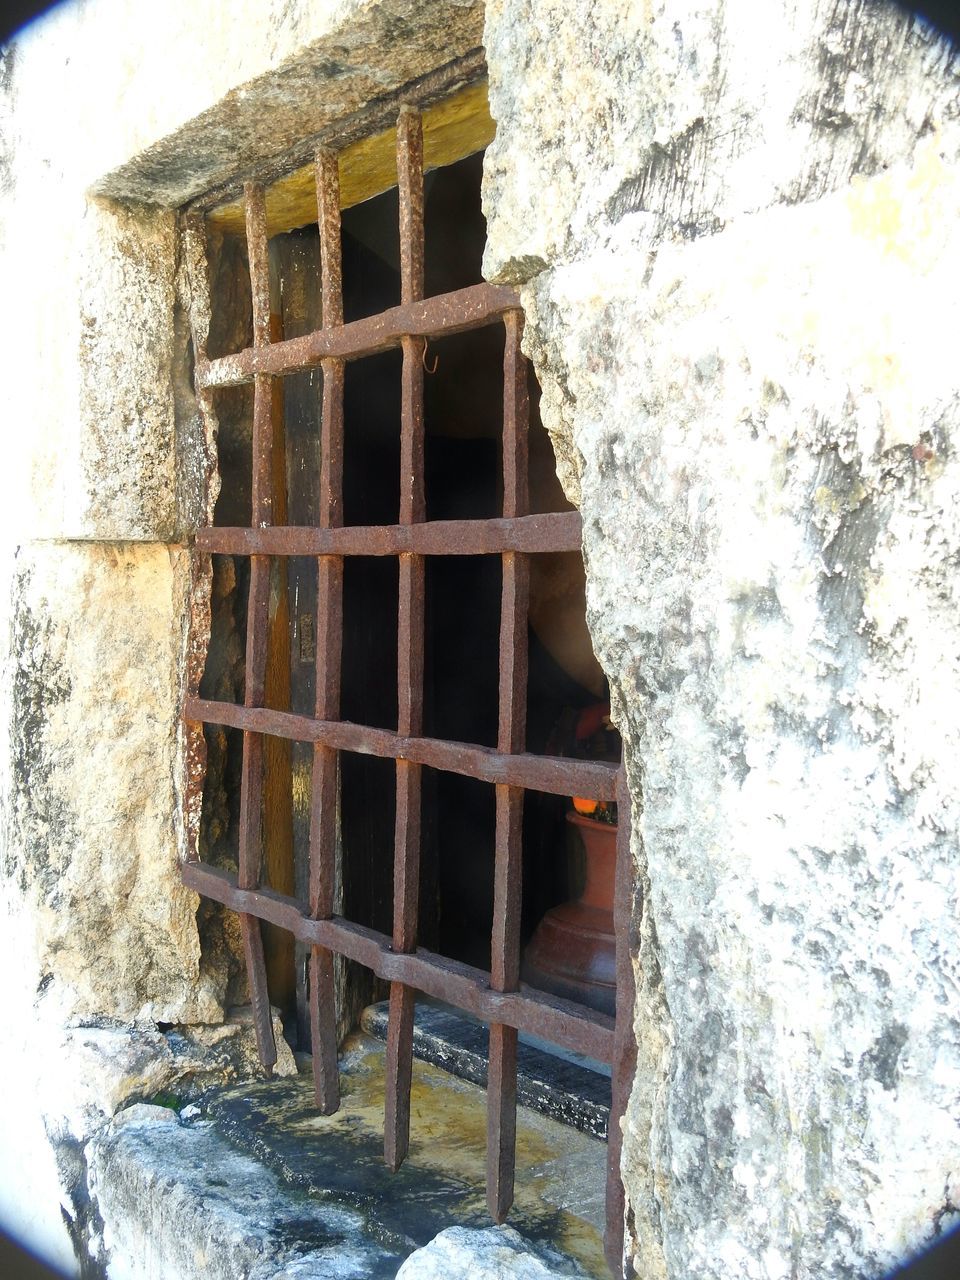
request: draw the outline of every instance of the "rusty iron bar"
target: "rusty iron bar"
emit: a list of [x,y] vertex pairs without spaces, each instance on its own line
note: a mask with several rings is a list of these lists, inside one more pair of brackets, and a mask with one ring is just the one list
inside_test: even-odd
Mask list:
[[[243,737],[238,864],[238,883],[246,890],[255,889],[260,879],[262,856],[263,738],[259,732],[245,727]],[[244,705],[250,709],[263,705],[267,662],[270,578],[270,560],[265,555],[252,556],[248,602]],[[269,264],[263,188],[252,183],[245,186],[246,225],[253,311],[254,342],[260,350],[270,342]],[[259,374],[255,380],[252,462],[252,525],[262,527],[272,521],[273,379]],[[270,1073],[277,1059],[260,922],[251,914],[242,914],[241,927],[259,1058],[266,1072]]]
[[503,516],[509,520],[528,515],[529,499],[528,464],[529,450],[529,405],[527,361],[521,350],[523,323],[522,312],[513,311],[504,316],[505,343],[504,350],[503,385]]
[[185,700],[184,714],[186,719],[268,734],[300,742],[322,742],[334,748],[396,760],[400,759],[489,782],[560,795],[580,795],[600,800],[615,800],[617,767],[607,762],[542,756],[527,753],[507,754],[485,747],[429,738],[406,738],[390,731],[343,721],[321,721],[297,714],[190,697]]
[[531,515],[510,519],[429,521],[414,525],[329,527],[296,526],[253,529],[230,527],[209,527],[198,530],[196,546],[204,552],[245,555],[262,554],[274,556],[396,556],[405,554],[466,556],[518,552],[530,554],[581,550],[581,516],[577,511]]
[[234,873],[202,863],[182,864],[183,884],[237,912],[254,915],[289,932],[308,945],[320,945],[361,964],[386,981],[403,983],[438,999],[445,1000],[483,1020],[516,1027],[564,1048],[610,1064],[614,1051],[614,1019],[573,1002],[560,999],[521,984],[517,992],[498,993],[490,987],[486,972],[419,947],[415,953],[395,953],[391,936],[336,916],[328,920],[314,920],[301,902],[263,886],[252,890],[239,889]]
[[[211,600],[213,580],[213,568],[210,558],[204,556],[194,548],[190,555],[191,580],[197,588],[191,593],[186,652],[185,691],[187,697],[198,695],[206,663],[206,657],[211,631]],[[207,739],[202,725],[183,721],[183,769],[184,781],[182,803],[185,856],[188,861],[198,861],[200,857],[200,837],[203,813],[203,795],[207,766]]]
[[343,325],[332,330],[322,329],[263,348],[254,347],[210,361],[197,361],[195,378],[199,389],[239,385],[252,381],[258,372],[279,376],[319,366],[325,358],[357,359],[401,346],[404,336],[425,338],[459,333],[495,322],[506,312],[520,308],[519,294],[510,286],[479,284],[457,291],[406,304]]
[[270,345],[270,291],[269,250],[266,222],[264,188],[259,184],[249,181],[244,187],[246,234],[252,302],[253,336],[253,347],[262,350]]
[[398,176],[400,253],[401,257],[401,306],[422,301],[424,294],[424,217],[423,194],[423,135],[421,114],[412,106],[404,105],[400,111],[397,123],[397,172]]
[[[491,952],[491,986],[498,991],[514,991],[519,984],[522,877],[522,824],[524,792],[521,788],[500,784],[496,788],[494,909]],[[526,734],[527,652],[527,625],[529,602],[529,563],[526,556],[509,550],[502,557],[498,750],[514,755],[524,750]],[[489,1037],[487,1121],[487,1205],[494,1222],[503,1222],[514,1200],[517,1081],[517,1028],[491,1023]],[[520,350],[521,316],[513,311],[504,317],[505,339],[503,374],[503,515],[507,520],[525,516],[528,509],[528,436],[529,414],[526,362]]]
[[[421,829],[421,764],[397,758],[394,869],[393,944],[396,953],[412,953],[417,947]],[[403,108],[397,123],[397,157],[402,307],[422,300],[424,287],[423,145],[421,116],[414,109]],[[423,678],[425,569],[423,555],[406,551],[399,556],[398,637],[398,734],[419,737],[423,728]],[[395,1172],[408,1154],[415,995],[412,987],[395,982],[390,989],[386,1061],[384,1155],[388,1167]],[[423,337],[402,336],[400,500],[400,526],[412,526],[425,520],[424,459]]]
[[[195,589],[191,592],[186,652],[185,689],[188,695],[198,693],[206,665],[211,629],[211,596],[213,565],[195,546],[190,553],[190,576]],[[207,741],[201,725],[184,725],[184,765],[183,822],[186,841],[185,857],[191,861],[199,861],[204,788],[207,766]],[[196,273],[187,268],[195,298],[209,302],[210,284],[210,265],[207,259],[207,238],[205,221],[201,214],[191,213],[184,220],[184,262],[197,264]],[[196,358],[206,360],[209,329],[209,307],[201,305],[189,309],[191,337]],[[210,398],[209,394],[197,396],[204,413],[208,413]]]
[[[310,868],[310,913],[316,918],[330,918],[334,913],[338,809],[338,756],[335,749],[320,741],[314,743],[311,791],[309,864]],[[343,560],[339,555],[320,555],[317,560],[316,673],[315,715],[318,720],[336,720],[340,714]],[[323,1114],[331,1114],[339,1108],[339,1078],[333,953],[328,948],[312,947],[310,958],[310,1013],[314,1088],[317,1105]],[[344,436],[344,360],[331,356],[322,361],[322,401],[321,405],[319,523],[324,530],[341,525]],[[325,330],[343,325],[339,173],[338,156],[321,150],[315,163],[321,259],[322,324]]]
[[622,1125],[636,1068],[637,1048],[634,1030],[635,984],[632,957],[632,933],[634,914],[632,896],[634,879],[631,849],[631,800],[625,765],[620,766],[617,785],[617,816],[618,820],[614,915],[616,946],[616,1012],[612,1077],[612,1093],[608,1132],[605,1251],[608,1264],[615,1277],[623,1275],[623,1260],[625,1193],[620,1171],[623,1135]]
[[[197,549],[251,557],[245,699],[240,707],[188,696],[184,713],[189,728],[202,722],[238,727],[244,736],[238,875],[190,862],[183,866],[183,883],[240,913],[260,1056],[268,1071],[276,1058],[259,921],[285,929],[311,948],[311,982],[316,1094],[321,1110],[335,1110],[338,1099],[333,972],[334,953],[364,964],[391,986],[384,1152],[389,1166],[397,1168],[408,1150],[414,990],[449,1001],[490,1023],[488,1095],[488,1205],[500,1222],[512,1203],[515,1159],[517,1030],[521,1029],[614,1066],[607,1185],[607,1259],[616,1274],[621,1269],[624,1197],[619,1172],[622,1118],[635,1065],[630,924],[629,796],[624,771],[606,763],[531,756],[524,751],[529,554],[580,549],[581,524],[578,512],[526,515],[526,369],[520,349],[522,315],[516,290],[484,284],[423,300],[422,132],[417,112],[403,110],[398,126],[401,221],[401,305],[350,324],[343,324],[337,159],[324,151],[316,156],[323,299],[322,328],[300,338],[270,343],[268,248],[262,186],[247,183],[245,193],[254,326],[253,346],[231,356],[197,362],[197,390],[255,382],[252,528],[203,530]],[[616,919],[618,983],[616,1020],[519,984],[522,807],[525,788],[619,801]],[[423,340],[501,321],[505,324],[503,469],[505,510],[500,520],[425,522],[423,487]],[[499,749],[422,738],[424,555],[499,554],[503,560]],[[425,765],[492,782],[497,788],[495,904],[490,975],[417,947],[421,769]],[[338,755],[342,749],[396,760],[397,788],[393,938],[334,915]],[[403,354],[400,524],[342,528],[343,386],[345,362],[399,346]],[[395,555],[399,557],[398,733],[339,721],[343,556]],[[264,708],[270,556],[313,555],[318,561],[317,694],[315,718]],[[309,903],[304,905],[260,885],[263,735],[314,743]],[[272,395],[276,377],[319,366],[323,374],[319,528],[273,528],[270,464]]]

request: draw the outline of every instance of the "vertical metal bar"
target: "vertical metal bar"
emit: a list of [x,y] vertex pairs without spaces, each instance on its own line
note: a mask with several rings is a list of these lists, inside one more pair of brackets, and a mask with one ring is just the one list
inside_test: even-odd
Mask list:
[[[274,735],[263,739],[263,860],[261,875],[274,891],[288,895],[294,894],[292,743]],[[272,562],[270,572],[267,655],[264,699],[268,707],[291,711],[290,656],[290,618],[286,563]],[[284,1010],[290,1008],[295,998],[295,941],[291,932],[269,923],[261,923],[270,998]],[[288,524],[287,506],[284,380],[275,376],[271,380],[272,405],[271,490],[273,524]],[[279,304],[279,280],[271,264],[271,297],[270,342],[283,341],[283,325]]]
[[[491,956],[491,988],[501,991],[516,990],[519,980],[519,948],[522,884],[522,837],[523,789],[499,784],[496,788],[494,915]],[[526,555],[506,552],[502,558],[502,581],[498,750],[515,753],[525,749],[527,674],[527,623],[529,600],[529,567]],[[517,1071],[517,1030],[500,1024],[490,1024],[487,1113],[487,1204],[494,1221],[504,1221],[514,1197]],[[529,409],[525,360],[520,349],[522,317],[516,311],[505,316],[503,443],[503,516],[522,516],[528,511],[528,435]]]
[[[318,743],[314,747],[310,828],[310,910],[314,918],[329,918],[334,912],[337,834],[337,751]],[[337,556],[318,557],[316,672],[315,712],[318,719],[331,720],[339,717],[342,640],[343,559]],[[334,960],[328,948],[313,947],[310,960],[310,1006],[314,1085],[317,1105],[325,1115],[336,1111],[339,1105]],[[321,364],[323,381],[321,419],[319,524],[328,529],[342,524],[344,361],[326,358]],[[322,327],[333,328],[343,324],[339,180],[338,157],[325,149],[315,157],[321,256]]]
[[529,507],[528,456],[529,398],[527,376],[528,363],[521,350],[523,317],[520,311],[509,311],[504,316],[505,341],[503,374],[504,378],[503,429],[503,516],[511,518],[527,515]]
[[633,1026],[635,990],[630,938],[633,914],[633,872],[631,852],[631,801],[625,768],[621,766],[617,783],[617,811],[618,823],[614,918],[616,942],[616,1022],[612,1084],[612,1098],[608,1134],[605,1253],[611,1272],[616,1276],[623,1275],[623,1254],[625,1197],[621,1174],[622,1124],[636,1067],[637,1049]]
[[[206,360],[210,309],[210,262],[204,215],[193,212],[186,216],[184,229],[185,261],[190,293],[195,303],[190,309],[190,327],[195,357],[198,362]],[[199,693],[211,634],[212,558],[194,549],[191,554],[191,578],[193,585],[191,595],[185,681],[187,697]],[[188,721],[184,724],[185,780],[183,800],[185,849],[186,861],[200,862],[199,840],[202,814],[203,785],[207,766],[206,740],[202,724]],[[213,414],[212,395],[197,388],[197,397],[204,426],[209,434]]]
[[423,141],[421,116],[414,108],[404,105],[401,109],[397,126],[397,163],[399,199],[401,272],[401,301],[404,305],[423,298],[424,282],[423,162]]
[[[421,766],[400,759],[396,763],[397,796],[395,833],[393,950],[406,953],[416,949],[419,896]],[[401,302],[405,304],[422,299],[424,284],[423,181],[423,140],[420,114],[404,106],[397,124],[397,160],[400,214]],[[406,553],[399,556],[398,641],[398,733],[419,737],[423,722],[424,558]],[[414,990],[400,983],[390,984],[384,1136],[384,1158],[391,1171],[399,1168],[408,1152],[414,1009]],[[424,468],[423,339],[407,336],[402,339],[400,523],[413,524],[425,518]]]
[[[245,730],[242,755],[238,879],[240,888],[255,888],[259,882],[262,856],[263,736]],[[268,642],[270,563],[267,556],[251,556],[247,625],[245,706],[263,706]],[[253,310],[254,345],[264,347],[270,341],[270,299],[268,247],[263,188],[250,182],[245,187],[246,226]],[[266,375],[256,375],[255,384],[252,462],[252,526],[262,527],[272,522],[272,452],[273,446],[272,379]],[[254,916],[241,915],[241,925],[259,1057],[269,1073],[277,1059],[260,923]]]

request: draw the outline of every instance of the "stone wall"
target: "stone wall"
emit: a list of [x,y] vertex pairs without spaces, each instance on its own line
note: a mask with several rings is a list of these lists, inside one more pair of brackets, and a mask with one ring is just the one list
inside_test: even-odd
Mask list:
[[58,8],[0,59],[0,256],[6,291],[0,333],[6,360],[2,620],[5,631],[1,967],[10,995],[0,1046],[18,1106],[1,1145],[0,1215],[62,1258],[98,1252],[101,1226],[87,1193],[86,1144],[116,1110],[172,1086],[250,1071],[250,1028],[224,1020],[228,958],[200,957],[193,896],[179,889],[179,710],[190,577],[186,541],[210,501],[212,420],[200,418],[189,384],[187,313],[204,304],[174,210],[199,192],[255,169],[485,41],[497,138],[486,159],[487,275],[523,284],[527,335],[564,484],[583,509],[591,631],[613,689],[637,803],[639,1065],[623,1148],[630,1256],[644,1278],[793,1280],[875,1274],[954,1221],[960,1179],[957,860],[958,783],[956,358],[960,191],[957,67],[945,46],[891,5],[737,0],[487,0],[456,0],[275,0],[226,6],[90,1]]
[[543,407],[568,491],[583,507],[590,630],[611,681],[635,790],[643,799],[633,853],[644,894],[637,961],[639,1062],[623,1153],[630,1247],[639,1276],[732,1280],[874,1275],[957,1221],[960,1204],[957,825],[960,816],[957,570],[960,550],[956,270],[960,266],[959,67],[944,43],[890,4],[712,2],[632,4],[489,0],[485,33],[497,137],[485,164],[489,277],[522,283],[528,347],[544,389]]
[[[176,209],[198,193],[283,155],[285,149],[480,45],[483,13],[479,0],[298,0],[200,6],[180,0],[147,11],[137,0],[62,3],[0,54],[0,259],[5,299],[0,326],[5,372],[4,499],[0,524],[0,626],[5,636],[0,776],[3,786],[0,960],[5,1000],[0,1047],[3,1086],[19,1100],[0,1142],[0,1221],[67,1266],[102,1249],[97,1212],[88,1195],[86,1144],[117,1109],[167,1090],[188,1091],[254,1070],[252,1027],[225,1018],[232,957],[222,948],[201,956],[196,917],[198,899],[179,885],[181,749],[178,733],[191,576],[186,540],[216,494],[211,467],[214,421],[201,418],[190,387],[189,320],[203,319],[195,252],[180,232]],[[294,1070],[287,1051],[280,1070]]]

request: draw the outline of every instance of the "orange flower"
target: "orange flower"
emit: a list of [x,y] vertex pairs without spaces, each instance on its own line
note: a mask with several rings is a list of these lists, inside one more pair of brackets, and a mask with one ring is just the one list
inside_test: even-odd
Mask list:
[[591,816],[596,814],[603,808],[602,803],[596,800],[582,797],[572,797],[574,808],[576,812],[584,816]]

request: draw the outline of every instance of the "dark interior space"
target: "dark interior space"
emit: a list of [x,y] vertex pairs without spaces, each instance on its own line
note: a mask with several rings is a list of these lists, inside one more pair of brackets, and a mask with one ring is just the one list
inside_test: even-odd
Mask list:
[[[425,483],[428,520],[495,518],[502,510],[501,455],[503,328],[495,325],[429,343],[425,356]],[[497,737],[501,568],[498,556],[432,556],[426,561],[425,736],[495,746]],[[493,894],[494,787],[454,774],[423,769],[420,944],[481,968],[489,968]],[[534,557],[531,569],[527,750],[557,752],[577,710],[604,697],[602,677],[591,652],[584,617],[582,561],[577,553]],[[399,516],[400,352],[348,363],[345,384],[344,524],[393,524]],[[342,719],[396,729],[398,565],[392,557],[346,557],[343,581]],[[393,761],[341,753],[342,914],[351,919],[391,933],[395,805]],[[425,185],[427,294],[442,293],[480,282],[485,226],[480,204],[481,155],[428,174]],[[342,241],[345,320],[372,314],[399,302],[397,194],[395,189],[343,213]],[[287,675],[268,688],[269,705],[313,715],[317,574],[315,560],[294,558],[274,564],[270,646],[283,652]],[[274,766],[274,801],[264,820],[266,877],[274,887],[306,897],[312,746],[294,743]],[[523,942],[547,910],[569,896],[578,872],[565,819],[569,798],[527,792],[524,815]],[[317,369],[284,379],[282,421],[285,519],[292,525],[318,522],[319,427],[322,373]],[[315,225],[272,238],[272,297],[277,336],[294,337],[321,326],[319,236]],[[214,567],[213,630],[203,694],[242,701],[246,563],[219,556]],[[219,525],[249,524],[252,393],[245,388],[219,394],[221,490],[214,518]],[[204,835],[210,860],[228,860],[237,831],[240,737],[210,730]],[[250,307],[245,248],[241,240],[224,238],[217,251],[211,355],[239,349],[250,341]],[[272,998],[283,1005],[290,1035],[308,1047],[304,956],[285,955],[266,930]],[[532,512],[570,509],[556,477],[553,451],[538,415],[539,390],[531,373],[530,495]],[[350,965],[342,1027],[355,1022],[362,1007],[383,994],[366,972]]]

